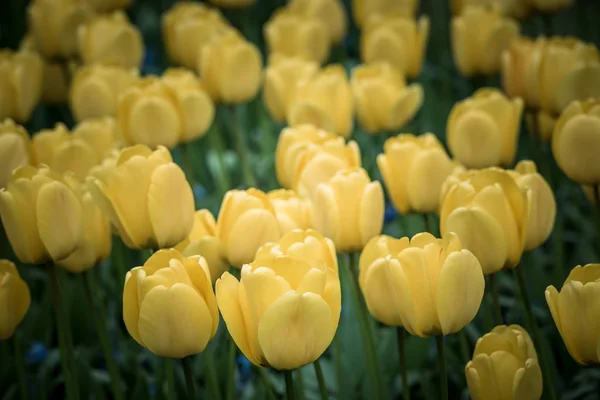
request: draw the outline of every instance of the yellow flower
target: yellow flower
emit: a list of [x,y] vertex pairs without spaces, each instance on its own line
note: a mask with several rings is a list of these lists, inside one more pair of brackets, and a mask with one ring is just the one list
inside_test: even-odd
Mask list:
[[218,7],[229,8],[246,8],[252,5],[257,1],[255,0],[209,0],[210,3]]
[[217,37],[204,47],[198,56],[196,68],[208,92],[214,101],[229,104],[246,103],[255,97],[260,87],[262,71],[262,57],[257,47],[244,39],[241,35],[233,30]]
[[520,18],[527,16],[531,7],[528,0],[451,0],[451,7],[453,15],[460,15],[463,11],[465,9],[471,6],[488,8],[500,13],[501,15],[512,16]]
[[218,305],[229,332],[242,353],[254,364],[260,366],[269,366],[281,370],[292,370],[317,360],[332,342],[338,324],[341,308],[341,291],[337,271],[330,268],[320,259],[314,259],[307,257],[300,258],[284,255],[267,254],[242,267],[240,282],[227,272],[215,283]]
[[85,64],[103,64],[120,66],[126,68],[139,67],[141,63],[143,54],[143,42],[142,37],[138,29],[130,23],[126,15],[123,11],[117,11],[112,14],[98,16],[80,27],[78,31],[78,41],[79,51],[82,59]]
[[201,256],[186,257],[174,249],[156,251],[142,266],[134,268],[127,273],[123,296],[123,318],[129,334],[140,344],[158,356],[174,358],[181,358],[202,352],[218,330],[219,314],[215,296],[212,288],[210,273],[205,261]]
[[106,117],[107,116],[116,117],[118,108],[118,97],[138,79],[138,70],[128,70],[120,67],[96,65],[84,67],[78,70],[74,76],[69,95],[70,106],[76,121],[82,121],[86,119]]
[[360,47],[361,59],[367,64],[380,62],[387,63],[404,75],[411,78],[415,78],[420,74],[425,54],[429,31],[429,21],[428,17],[421,17],[418,21],[393,14],[374,14],[367,19],[361,38]]
[[530,209],[527,191],[519,188],[509,172],[496,168],[490,168],[483,170],[466,172],[457,176],[450,176],[442,188],[440,225],[443,238],[453,232],[457,234],[464,248],[473,252],[481,264],[484,274],[492,274],[505,267],[514,268],[518,263],[523,251],[527,233]]
[[594,185],[600,183],[600,164],[597,159],[600,152],[600,99],[591,99],[584,101],[576,101],[570,104],[561,115],[555,127],[552,137],[552,152],[558,165],[568,177],[578,183]]
[[372,134],[399,129],[415,116],[422,104],[424,94],[421,85],[416,83],[407,86],[403,75],[396,71],[388,64],[377,64],[356,66],[352,71],[351,83],[357,114],[358,122],[362,129]]
[[221,243],[223,253],[233,267],[239,268],[243,265],[252,261],[258,248],[264,244],[278,240],[281,235],[275,211],[265,193],[257,189],[251,188],[247,190],[230,190],[225,194],[217,220],[217,236]]
[[501,165],[505,166],[512,163],[516,154],[523,102],[520,98],[510,99],[497,89],[483,88],[476,91],[473,96],[455,104],[450,113],[447,124],[447,140],[450,151],[457,160],[468,168],[482,168]]
[[352,91],[343,66],[338,64],[331,64],[321,70],[311,78],[303,81],[298,85],[295,96],[288,109],[287,116],[288,125],[312,124],[318,127],[337,134],[346,138],[351,135],[353,126],[353,106]]
[[384,205],[384,197],[381,185],[378,181],[371,182],[368,175],[364,169],[356,167],[340,170],[328,182],[319,184],[316,188],[312,204],[313,225],[315,229],[327,237],[333,240],[339,252],[353,252],[360,251],[371,238],[380,233],[383,225]]
[[0,164],[0,188],[5,188],[10,181],[13,170],[21,166],[30,164],[32,159],[31,152],[31,146],[28,133],[22,126],[16,124],[11,119],[7,119],[0,123],[0,160],[3,160]]
[[75,64],[70,62],[66,65],[62,62],[52,62],[54,61],[43,59],[43,80],[41,96],[41,101],[45,104],[50,104],[61,105],[64,103],[68,102],[69,92],[69,85],[76,68]]
[[529,108],[539,108],[539,72],[542,55],[545,45],[545,39],[534,40],[524,37],[519,37],[511,42],[502,55],[501,70],[503,88],[509,97],[520,97]]
[[94,10],[98,12],[110,12],[119,9],[124,9],[128,7],[134,0],[84,0],[84,2],[90,6]]
[[329,32],[330,37],[333,43],[337,44],[342,42],[347,32],[347,27],[348,23],[344,6],[340,0],[293,0],[288,3],[287,8],[292,12],[307,18],[316,18],[321,20],[325,25]]
[[217,232],[216,223],[214,217],[209,210],[203,209],[195,212],[193,227],[188,237],[176,245],[175,249],[179,250],[184,256],[188,257],[198,255],[202,257],[206,260],[210,273],[211,281],[214,282],[221,277],[222,273],[228,270],[229,266],[222,254],[221,247],[219,240],[216,236]]
[[60,175],[46,167],[37,168],[27,165],[18,168],[14,171],[6,189],[0,189],[0,211],[3,225],[13,250],[21,262],[31,264],[41,264],[51,261],[58,261],[65,258],[75,251],[81,241],[83,233],[83,225],[82,206],[76,194]]
[[43,63],[41,58],[38,54],[28,51],[13,52],[9,50],[0,50],[0,120],[7,118],[11,118],[18,122],[23,123],[27,121],[40,99],[42,89],[43,69]]
[[389,138],[384,145],[384,153],[377,156],[377,164],[390,197],[396,209],[403,214],[407,214],[413,211],[421,213],[437,212],[439,208],[440,194],[442,185],[447,177],[458,167],[447,155],[442,145],[434,134],[428,133],[420,136],[415,136],[411,134],[401,134],[396,137]]
[[300,196],[295,192],[291,190],[281,189],[277,189],[267,193],[267,198],[271,203],[275,211],[276,217],[278,221],[281,233],[285,233],[295,229],[307,229],[311,227],[310,201]]
[[517,22],[510,18],[502,16],[499,12],[479,7],[466,7],[459,16],[452,19],[452,50],[455,63],[461,74],[468,77],[479,74],[492,75],[500,71],[502,53],[519,34],[519,26]]
[[550,286],[546,289],[545,296],[553,318],[556,325],[570,354],[580,365],[600,364],[600,306],[600,264],[589,264],[584,267],[578,266],[572,269],[559,293],[554,286]]
[[409,333],[423,337],[449,334],[458,332],[474,318],[481,304],[484,292],[484,277],[478,260],[471,252],[461,247],[460,240],[453,233],[446,239],[437,239],[429,233],[419,233],[411,238],[394,239],[385,235],[372,238],[366,246],[361,256],[359,266],[359,283],[370,313],[379,321],[392,326],[404,326]]
[[376,14],[395,14],[410,18],[414,17],[419,7],[420,0],[353,0],[352,5],[353,16],[357,26],[360,27],[368,20],[369,16]]
[[543,12],[554,12],[564,8],[566,8],[573,4],[576,0],[528,0],[532,6],[539,10]]
[[191,188],[182,170],[174,163],[168,150],[160,145],[155,152],[142,144],[122,149],[116,163],[107,163],[94,171],[88,179],[92,195],[102,211],[117,229],[122,239],[128,247],[138,249],[160,249],[173,246],[186,238],[192,229],[194,217],[194,200]]
[[501,325],[495,327],[491,332],[486,334],[477,341],[472,359],[466,364],[465,371],[469,392],[473,400],[539,400],[542,394],[543,386],[542,374],[534,345],[528,333],[519,325]]
[[21,278],[15,264],[8,260],[0,259],[0,302],[3,306],[3,310],[0,314],[0,340],[4,340],[8,339],[13,335],[14,331],[26,314],[31,302],[30,293],[29,289],[25,281]]
[[269,53],[289,57],[298,57],[308,61],[313,61],[321,64],[325,62],[329,54],[331,43],[330,33],[327,28],[326,24],[320,19],[297,14],[289,10],[283,9],[275,13],[265,25],[263,29],[265,40],[267,44]]

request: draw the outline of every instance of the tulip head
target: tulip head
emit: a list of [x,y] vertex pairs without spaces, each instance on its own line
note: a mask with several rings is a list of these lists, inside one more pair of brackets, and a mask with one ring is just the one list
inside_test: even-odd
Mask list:
[[534,40],[524,37],[519,37],[511,42],[502,55],[501,70],[502,82],[503,88],[509,97],[520,97],[529,108],[538,108],[540,102],[539,85],[539,72],[542,55],[545,45],[545,39]]
[[27,283],[21,278],[15,264],[8,260],[0,259],[0,300],[3,307],[3,311],[0,315],[0,340],[5,340],[10,338],[26,314],[31,302],[30,293]]
[[0,167],[0,188],[5,188],[10,181],[13,170],[21,166],[30,164],[32,160],[31,147],[29,135],[25,129],[10,119],[0,122],[0,160],[2,160]]
[[399,15],[408,18],[413,18],[415,15],[419,6],[420,0],[352,0],[352,6],[353,16],[357,26],[362,27],[371,15],[377,14],[390,15],[388,14]]
[[307,229],[311,227],[310,201],[302,197],[292,190],[280,189],[268,192],[267,196],[275,211],[281,233],[283,234],[295,229]]
[[37,53],[25,50],[26,51],[13,52],[9,50],[0,50],[0,120],[7,118],[11,118],[18,122],[24,123],[29,119],[31,114],[38,103],[42,92],[43,72],[43,62],[41,57]]
[[333,43],[337,44],[341,43],[346,35],[348,22],[347,21],[346,12],[342,1],[338,0],[293,0],[286,5],[290,11],[296,14],[309,18],[316,18],[321,20],[328,30],[331,39]]

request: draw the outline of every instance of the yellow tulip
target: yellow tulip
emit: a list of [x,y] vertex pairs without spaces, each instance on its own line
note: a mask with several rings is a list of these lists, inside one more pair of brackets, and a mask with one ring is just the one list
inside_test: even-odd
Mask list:
[[460,15],[464,9],[475,6],[476,7],[482,7],[490,9],[500,13],[501,15],[510,16],[521,18],[525,17],[530,11],[531,7],[528,0],[451,0],[451,7],[453,15]]
[[122,149],[116,162],[109,162],[92,172],[88,178],[92,195],[102,211],[116,228],[127,247],[138,249],[159,249],[171,247],[185,239],[189,234],[193,226],[194,216],[194,200],[192,190],[182,170],[174,163],[168,150],[160,145],[155,152],[142,144]]
[[456,176],[450,176],[442,189],[440,223],[442,236],[446,237],[452,232],[457,234],[464,248],[473,252],[481,264],[484,274],[492,274],[503,268],[514,268],[518,263],[523,251],[527,233],[530,209],[527,192],[519,187],[509,172],[496,168],[489,168],[484,170],[466,172]]
[[131,5],[134,0],[84,0],[84,2],[90,6],[94,10],[98,12],[110,12],[119,9],[124,9]]
[[521,117],[523,109],[523,102],[520,98],[510,99],[497,89],[483,88],[476,91],[473,96],[455,104],[450,113],[447,124],[447,140],[450,151],[457,160],[468,168],[482,168],[501,165],[505,166],[513,163],[516,153]]
[[481,267],[477,259],[470,251],[463,249],[457,235],[451,234],[447,239],[437,239],[429,233],[419,233],[411,238],[394,239],[386,236],[376,236],[369,241],[361,255],[359,266],[359,284],[364,295],[369,311],[378,320],[390,326],[404,326],[409,333],[423,337],[446,335],[460,331],[475,317],[483,299],[485,282]]
[[11,118],[18,122],[23,123],[27,121],[40,99],[42,89],[43,75],[43,63],[41,58],[38,54],[28,51],[13,52],[9,50],[0,50],[0,120],[7,118]]
[[421,85],[417,83],[407,86],[403,76],[389,65],[380,63],[371,65],[364,65],[356,67],[352,70],[351,84],[357,113],[358,122],[362,129],[372,134],[399,129],[415,116],[421,107],[424,94]]
[[15,264],[8,260],[0,259],[0,302],[3,306],[3,310],[0,314],[0,340],[5,340],[10,338],[26,314],[31,302],[30,292],[27,283],[21,278]]
[[339,252],[353,252],[360,251],[370,239],[380,233],[383,225],[384,205],[384,197],[381,185],[378,181],[371,182],[367,173],[364,169],[356,167],[339,170],[328,182],[319,184],[316,188],[312,204],[313,227],[327,237],[333,240]]
[[288,3],[287,8],[292,12],[307,18],[316,18],[321,20],[328,30],[332,42],[336,44],[341,43],[346,36],[348,23],[343,3],[339,0],[293,0]]
[[210,3],[218,7],[226,8],[230,8],[234,9],[239,8],[246,8],[252,5],[257,1],[255,0],[209,0]]
[[10,181],[13,170],[21,166],[30,164],[32,159],[31,150],[31,146],[28,133],[22,126],[16,124],[11,119],[7,119],[0,123],[0,160],[3,160],[0,164],[0,188],[5,188]]
[[520,325],[499,325],[479,339],[476,344],[472,359],[466,364],[465,371],[470,396],[475,400],[540,400],[543,389],[542,374],[534,345],[528,333]]
[[188,237],[176,245],[175,249],[179,250],[184,256],[189,257],[198,255],[204,258],[206,261],[210,272],[211,280],[214,283],[223,273],[229,269],[229,265],[222,255],[221,246],[218,238],[216,237],[217,233],[216,221],[210,211],[206,209],[202,209],[195,212],[193,227]]
[[429,32],[429,18],[421,17],[418,21],[393,14],[374,14],[367,19],[361,38],[360,47],[361,59],[366,63],[376,63],[380,62],[387,63],[404,75],[411,78],[416,78],[420,73],[424,58]]
[[202,352],[215,334],[218,328],[219,316],[216,300],[212,287],[210,273],[205,260],[201,256],[186,257],[174,249],[156,251],[142,266],[134,268],[127,273],[123,294],[123,318],[129,334],[140,344],[158,356],[174,358],[181,358]]
[[561,9],[566,8],[572,5],[576,0],[528,0],[534,8],[540,11],[545,12],[555,12]]
[[275,211],[276,217],[278,221],[281,233],[286,233],[295,229],[307,229],[311,227],[310,201],[300,196],[295,192],[291,190],[281,189],[277,189],[267,193],[267,198],[271,203]]
[[139,67],[141,63],[143,55],[143,42],[142,37],[139,31],[134,25],[130,23],[126,15],[123,11],[117,11],[112,14],[99,16],[89,21],[78,29],[78,45],[80,54],[82,59],[85,64],[99,64],[114,65],[129,68]]
[[118,97],[138,79],[138,70],[127,70],[120,67],[96,65],[84,67],[78,70],[74,76],[69,95],[70,106],[76,121],[82,121],[86,119],[106,117],[107,116],[116,117],[118,108]]
[[13,250],[21,262],[31,264],[41,264],[51,261],[59,261],[69,256],[79,246],[83,233],[83,225],[82,206],[75,192],[65,181],[62,176],[46,167],[37,168],[27,165],[18,168],[14,171],[6,189],[0,189],[0,213],[3,225]]
[[360,27],[368,20],[369,16],[376,14],[395,14],[410,18],[414,17],[419,7],[420,0],[353,0],[352,5],[353,16],[357,26]]
[[600,301],[600,264],[589,264],[584,267],[578,266],[572,269],[559,293],[553,285],[547,288],[545,294],[548,305],[555,323],[571,356],[581,365],[600,364],[600,309],[598,305]]
[[469,77],[479,74],[492,75],[500,71],[502,53],[519,34],[519,26],[517,22],[510,18],[502,16],[499,12],[479,7],[466,7],[459,16],[452,19],[452,48],[455,64],[462,75]]
[[85,141],[92,147],[100,159],[103,159],[108,156],[116,147],[117,136],[116,121],[110,117],[103,117],[105,118],[91,119],[87,119],[75,125],[72,131],[72,135]]
[[227,271],[216,283],[216,290],[218,305],[231,336],[244,355],[255,365],[275,368],[281,370],[292,370],[312,362],[319,358],[333,340],[338,324],[341,308],[341,291],[337,271],[330,268],[320,259],[298,258],[292,256],[268,254],[242,267],[241,276],[239,281]]
[[395,208],[402,214],[407,214],[411,212],[426,213],[437,212],[439,208],[440,194],[442,185],[447,177],[458,168],[457,164],[450,159],[446,153],[443,146],[433,134],[428,133],[420,136],[415,136],[411,134],[401,134],[385,141],[384,153],[377,155],[377,163],[389,195]]
[[502,83],[504,91],[511,97],[520,97],[529,108],[539,108],[539,68],[545,44],[545,39],[534,40],[524,37],[519,37],[511,42],[502,55],[501,67]]
[[54,62],[50,60],[43,60],[43,80],[41,96],[41,101],[46,104],[62,105],[64,103],[68,102],[69,92],[69,84],[76,66],[70,63],[66,65],[62,62]]
[[315,17],[307,17],[282,8],[281,10],[275,13],[265,25],[263,29],[263,33],[267,44],[269,53],[289,57],[298,57],[308,61],[313,61],[321,64],[325,62],[329,54],[331,43],[330,33],[326,25],[322,20]]
[[260,87],[262,71],[262,57],[257,47],[244,39],[241,35],[233,30],[219,36],[203,47],[197,58],[196,68],[208,92],[214,101],[229,104],[246,103],[255,97]]
[[591,99],[584,101],[576,101],[570,104],[561,115],[555,127],[552,137],[552,152],[558,165],[568,177],[578,183],[593,185],[600,184],[600,163],[598,163],[598,154],[600,154],[600,99]]
[[288,109],[287,116],[288,125],[312,124],[318,127],[337,134],[346,138],[351,135],[353,126],[353,106],[352,91],[343,66],[338,64],[331,64],[320,71],[311,78],[303,81],[298,86],[295,95]]

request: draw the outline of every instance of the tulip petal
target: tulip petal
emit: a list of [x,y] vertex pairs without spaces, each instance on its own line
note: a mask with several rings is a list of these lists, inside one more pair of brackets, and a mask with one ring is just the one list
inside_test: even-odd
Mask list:
[[205,260],[203,258],[195,257],[191,257],[183,261],[183,264],[192,283],[202,296],[211,315],[212,321],[212,328],[211,339],[215,335],[218,328],[219,318],[217,303],[213,290],[210,277],[210,272],[208,272],[208,267]]
[[392,107],[390,113],[387,117],[386,129],[391,130],[399,129],[402,127],[415,116],[423,104],[424,94],[423,88],[418,84],[411,84],[403,90]]
[[299,294],[308,293],[310,292],[322,297],[325,287],[327,276],[327,272],[323,270],[312,268],[303,278],[302,280],[295,290]]
[[558,295],[557,302],[557,308],[561,323],[561,328],[560,332],[570,354],[578,363],[583,365],[587,364],[585,342],[588,327],[586,325],[585,316],[585,300],[582,295],[581,291],[583,285],[579,282],[573,281],[564,285]]
[[361,248],[373,237],[380,234],[383,226],[384,212],[384,197],[383,190],[379,181],[375,181],[370,183],[365,187],[360,204],[359,213],[359,226],[361,242],[360,247]]
[[442,185],[447,177],[451,174],[454,168],[454,164],[445,153],[442,149],[432,149],[418,154],[414,159],[408,175],[406,185],[409,201],[412,207],[416,212],[425,213],[436,212],[439,208],[440,195]]
[[[10,338],[18,324],[22,321],[30,305],[31,301],[30,290],[26,283],[20,277],[14,265],[11,266],[15,269],[13,273],[9,272],[7,277],[4,278],[0,285],[0,340],[4,340]],[[9,263],[5,260],[0,260],[0,264]]]
[[[227,254],[227,258],[232,265],[239,268],[244,264],[252,261],[257,251],[263,244],[276,241],[280,238],[279,226],[274,213],[269,210],[261,209],[253,209],[242,214],[233,224],[229,233],[225,247]],[[249,235],[250,230],[253,232]]]
[[159,145],[163,145],[170,148],[176,145],[181,133],[181,124],[179,114],[174,105],[169,99],[156,96],[154,97],[142,97],[132,104],[128,114],[126,116],[128,137],[130,144],[138,143],[146,145],[153,148]]
[[37,233],[37,229],[34,212],[22,212],[25,210],[36,210],[33,206],[30,208],[26,208],[27,204],[32,202],[33,195],[30,188],[25,185],[21,185],[23,190],[25,190],[23,199],[26,203],[18,202],[12,192],[15,190],[11,187],[11,192],[0,190],[0,214],[2,218],[2,223],[7,236],[13,250],[17,256],[22,262],[31,264],[41,262],[45,256],[45,249]]
[[398,261],[394,259],[389,259],[379,258],[370,266],[366,270],[364,281],[361,285],[361,290],[364,296],[369,312],[374,318],[383,323],[390,326],[402,326],[402,320],[399,309],[395,306],[400,300],[395,298],[396,294],[396,290],[392,287],[393,281],[390,277],[389,269],[392,268],[391,264],[395,264],[395,268],[400,268]]
[[504,400],[499,395],[499,391],[492,368],[492,363],[490,357],[484,354],[474,356],[473,360],[468,362],[465,369],[466,376],[469,393],[473,400]]
[[128,332],[140,345],[144,346],[138,329],[139,315],[140,314],[138,292],[139,281],[138,274],[142,271],[141,267],[137,267],[126,273],[125,283],[123,291],[123,319]]
[[488,114],[479,110],[471,110],[466,112],[455,120],[455,126],[449,127],[448,144],[450,150],[455,157],[463,164],[469,168],[482,168],[500,165],[500,161],[502,141],[502,137],[496,121]]
[[594,116],[584,115],[578,115],[567,121],[562,128],[561,134],[557,135],[557,141],[553,146],[555,156],[560,167],[571,179],[579,183],[588,184],[597,184],[600,180],[600,168],[597,168],[597,154],[600,147],[600,118]]
[[[340,229],[340,218],[334,192],[332,188],[325,184],[317,186],[314,198],[312,202],[312,211],[313,225],[318,232],[331,239],[335,243],[339,243]],[[342,251],[344,250],[338,247],[338,251]]]
[[288,112],[287,121],[290,126],[306,124],[310,124],[330,132],[336,132],[336,128],[334,120],[331,117],[325,110],[317,105],[307,101],[302,101],[295,103],[289,108]]
[[498,392],[498,397],[501,399],[511,399],[514,393],[515,385],[514,379],[517,372],[522,366],[522,365],[513,354],[501,351],[493,353],[490,357],[492,368],[492,373],[496,381]]
[[517,399],[539,399],[542,397],[543,389],[543,383],[542,372],[538,362],[536,359],[528,359],[525,363],[525,367],[518,370],[514,376],[513,385],[513,391],[512,398]]

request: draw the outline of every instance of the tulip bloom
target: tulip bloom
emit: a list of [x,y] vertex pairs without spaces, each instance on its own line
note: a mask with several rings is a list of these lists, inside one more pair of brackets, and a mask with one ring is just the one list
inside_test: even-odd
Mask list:
[[0,159],[2,162],[0,165],[0,188],[5,188],[10,181],[13,170],[21,166],[30,164],[31,160],[31,146],[28,133],[23,127],[14,123],[10,118],[0,123]]
[[10,260],[0,259],[0,303],[3,307],[0,316],[0,340],[5,340],[10,338],[26,314],[31,302],[30,292],[26,282],[22,280],[16,267]]
[[414,17],[419,6],[420,0],[352,0],[352,9],[355,22],[358,27],[362,27],[371,15],[381,14],[384,15],[400,15],[404,17],[410,18]]
[[338,44],[342,42],[347,32],[347,27],[348,23],[343,3],[341,0],[293,0],[288,3],[287,7],[291,12],[302,16],[306,18],[316,18],[322,21],[328,30],[331,39],[334,44]]
[[559,293],[554,286],[549,286],[545,293],[546,299],[555,323],[570,354],[580,365],[600,364],[600,322],[600,308],[596,305],[600,304],[600,264],[589,264],[583,267],[578,266],[571,270]]
[[36,53],[29,51],[25,51],[13,52],[9,50],[0,50],[0,122],[6,118],[10,118],[22,123],[26,122],[37,105],[40,99],[42,89],[43,75],[43,62],[40,56]]
[[311,216],[310,201],[300,196],[295,192],[291,190],[281,189],[277,189],[267,193],[267,198],[271,203],[275,211],[276,217],[278,221],[281,233],[286,233],[295,229],[307,229],[311,227]]
[[473,359],[466,364],[465,371],[469,392],[473,400],[538,400],[542,397],[543,385],[542,374],[534,345],[528,333],[520,325],[502,325],[496,327],[477,341],[473,355]]
[[404,326],[409,333],[423,337],[445,335],[458,332],[474,318],[480,306],[484,292],[484,277],[478,260],[471,252],[461,247],[460,239],[452,233],[445,239],[437,239],[429,233],[419,233],[411,238],[394,239],[385,235],[372,238],[362,252],[359,265],[359,283],[370,312],[377,320],[392,326]]
[[158,356],[174,358],[181,358],[202,352],[218,330],[219,314],[215,296],[212,289],[210,273],[205,260],[201,256],[185,257],[176,249],[156,251],[142,266],[134,268],[127,273],[123,294],[123,318],[129,334],[140,344]]

